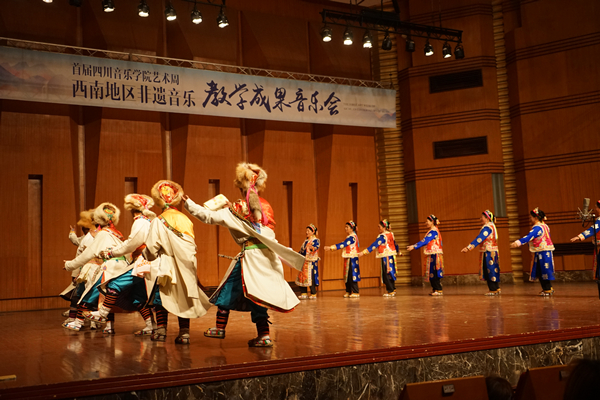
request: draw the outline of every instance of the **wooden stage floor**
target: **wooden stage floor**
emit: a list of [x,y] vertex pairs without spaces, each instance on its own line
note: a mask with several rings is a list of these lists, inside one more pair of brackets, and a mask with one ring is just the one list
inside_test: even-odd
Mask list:
[[0,313],[0,376],[16,375],[16,380],[0,382],[0,399],[16,388],[58,384],[99,379],[105,387],[120,379],[150,386],[165,385],[159,380],[171,380],[174,385],[188,384],[195,380],[211,381],[352,364],[415,357],[485,348],[506,347],[517,342],[523,344],[539,342],[544,337],[557,340],[583,336],[600,336],[600,303],[596,283],[555,283],[555,297],[545,298],[537,296],[540,284],[504,285],[501,297],[485,297],[486,286],[447,286],[443,297],[428,297],[429,287],[399,287],[397,297],[384,299],[382,289],[362,289],[360,299],[344,299],[341,292],[320,293],[317,301],[303,300],[296,310],[287,314],[272,313],[271,335],[275,342],[273,349],[248,348],[247,340],[257,335],[249,314],[232,312],[225,340],[204,338],[203,329],[214,326],[216,308],[212,308],[206,316],[191,322],[192,342],[189,346],[175,345],[173,341],[177,334],[177,318],[170,318],[167,342],[159,343],[131,335],[144,325],[139,314],[116,314],[116,336],[106,336],[100,331],[87,330],[77,333],[62,329],[60,310]]

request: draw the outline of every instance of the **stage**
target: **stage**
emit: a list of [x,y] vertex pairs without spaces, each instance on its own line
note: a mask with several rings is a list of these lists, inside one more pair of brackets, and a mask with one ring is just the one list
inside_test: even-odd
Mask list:
[[397,297],[384,299],[382,289],[362,289],[360,299],[344,299],[341,292],[320,292],[318,300],[303,300],[296,310],[287,314],[271,312],[273,348],[248,348],[247,340],[257,335],[248,313],[232,313],[224,340],[204,338],[202,331],[215,325],[215,307],[205,316],[191,322],[192,342],[189,346],[173,344],[177,331],[177,319],[171,316],[166,343],[153,342],[147,337],[135,337],[132,333],[144,326],[139,314],[116,314],[116,336],[107,336],[98,331],[71,332],[61,328],[61,310],[1,313],[0,376],[16,375],[16,380],[0,382],[0,398],[67,398],[91,396],[98,398],[124,398],[108,395],[135,392],[141,398],[157,397],[182,398],[227,398],[235,394],[245,398],[337,398],[387,398],[398,395],[404,383],[491,373],[500,374],[516,384],[519,374],[529,367],[568,363],[572,357],[597,357],[600,338],[600,304],[596,283],[555,283],[556,295],[548,298],[538,297],[539,284],[504,285],[500,297],[487,297],[485,285],[444,287],[444,296],[428,297],[429,287],[399,287]]

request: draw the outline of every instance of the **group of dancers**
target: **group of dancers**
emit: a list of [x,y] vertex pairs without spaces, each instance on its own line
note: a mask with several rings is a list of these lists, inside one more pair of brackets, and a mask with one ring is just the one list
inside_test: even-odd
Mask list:
[[[227,199],[202,206],[190,199],[179,184],[169,180],[161,180],[152,187],[151,196],[133,193],[126,196],[124,206],[133,216],[132,232],[126,240],[116,227],[120,216],[120,209],[112,203],[103,203],[94,209],[82,212],[78,222],[85,234],[79,239],[72,228],[69,237],[78,247],[75,259],[65,262],[64,268],[72,273],[72,283],[61,295],[71,301],[68,317],[63,326],[67,329],[80,332],[87,320],[94,324],[104,325],[104,334],[115,334],[113,308],[139,312],[146,326],[134,335],[148,336],[154,341],[166,341],[169,313],[178,317],[179,329],[175,344],[190,344],[190,319],[203,316],[213,304],[217,307],[216,324],[204,332],[205,337],[224,339],[230,311],[248,311],[258,335],[247,342],[250,347],[271,347],[268,310],[286,313],[293,310],[301,300],[316,299],[319,282],[319,240],[316,226],[310,223],[306,229],[306,238],[298,253],[278,243],[275,237],[275,222],[273,208],[260,194],[266,187],[267,173],[257,164],[241,163],[237,165],[234,183],[243,198],[231,204]],[[379,234],[371,245],[360,252],[356,225],[352,220],[345,224],[346,238],[340,243],[324,247],[325,251],[342,250],[346,298],[358,298],[360,277],[359,258],[374,251],[381,262],[381,278],[386,288],[385,297],[395,297],[396,257],[401,255],[388,220],[379,221]],[[209,299],[203,291],[197,277],[196,249],[193,222],[177,208],[182,203],[189,214],[206,224],[225,226],[242,249],[233,259],[219,286]],[[543,296],[552,295],[553,291],[550,281],[555,280],[552,253],[554,249],[543,211],[537,208],[531,211],[530,219],[533,226],[528,235],[512,243],[511,248],[528,243],[533,254],[530,280],[540,279]],[[500,295],[500,273],[495,215],[487,209],[481,216],[482,227],[478,236],[461,251],[466,252],[480,246],[480,277],[488,283],[489,295]],[[423,247],[425,255],[425,276],[431,284],[433,296],[441,296],[444,265],[439,219],[430,214],[425,221],[428,231],[422,241],[407,247],[408,252]],[[285,279],[282,261],[299,271],[296,281],[301,293],[297,297]],[[594,223],[595,230],[587,230],[570,240],[583,240],[600,233],[600,217]],[[150,210],[155,204],[163,211],[158,217]],[[595,209],[600,216],[600,200]]]

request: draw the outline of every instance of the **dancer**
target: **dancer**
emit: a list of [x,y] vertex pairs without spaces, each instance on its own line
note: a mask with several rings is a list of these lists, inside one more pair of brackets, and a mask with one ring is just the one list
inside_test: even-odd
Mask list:
[[[126,310],[136,310],[140,312],[146,325],[142,330],[135,332],[135,335],[151,335],[153,330],[152,312],[149,307],[144,306],[147,300],[144,278],[132,275],[131,271],[135,264],[131,263],[127,268],[117,271],[106,271],[104,281],[98,289],[105,294],[104,302],[97,311],[83,313],[84,317],[94,322],[106,323],[108,315],[119,299],[119,307]],[[124,208],[132,213],[133,223],[129,238],[116,248],[107,248],[100,252],[100,257],[104,259],[111,259],[117,257],[126,256],[134,261],[141,257],[149,231],[151,222],[156,216],[150,209],[155,203],[149,196],[141,194],[128,194],[124,200]]]
[[325,251],[333,251],[343,249],[342,257],[344,261],[344,279],[346,286],[346,292],[343,297],[346,298],[360,298],[358,283],[361,280],[360,273],[358,256],[359,252],[359,243],[357,235],[357,225],[352,221],[350,221],[345,224],[345,231],[347,235],[345,240],[335,245],[325,247]]
[[438,228],[440,222],[435,215],[431,214],[426,218],[425,225],[429,230],[423,239],[416,244],[407,247],[408,252],[425,246],[424,253],[426,256],[424,262],[424,275],[431,285],[432,289],[431,296],[439,296],[443,295],[443,290],[441,280],[443,277],[444,263],[443,258],[442,239],[441,234]]
[[499,286],[500,280],[500,270],[498,258],[498,246],[497,242],[498,238],[495,223],[496,218],[491,211],[487,210],[482,213],[480,219],[483,225],[478,236],[466,247],[461,250],[464,253],[472,250],[479,245],[481,245],[480,252],[480,279],[487,281],[489,292],[484,295],[491,296],[499,295],[501,291]]
[[570,239],[571,242],[579,241],[583,241],[591,237],[595,247],[595,255],[593,276],[595,280],[600,280],[600,268],[598,268],[600,263],[600,253],[598,250],[598,245],[600,237],[600,200],[598,200],[595,209],[597,218],[596,219],[591,227],[578,235]]
[[[98,257],[102,250],[119,246],[122,242],[124,236],[114,227],[119,223],[120,211],[114,204],[106,202],[99,205],[94,211],[93,220],[98,232],[93,242],[78,256],[73,260],[65,262],[65,270],[72,271],[83,266],[79,279],[86,281],[85,287],[78,305],[76,320],[66,325],[65,328],[76,331],[81,330],[84,320],[84,312],[98,307],[100,296],[98,287],[105,279],[105,271],[116,271],[128,268],[128,262],[124,256],[108,259],[102,259]],[[108,319],[112,322],[106,326],[103,332],[109,334],[114,334],[114,330],[111,325],[114,317],[111,313]]]
[[184,192],[180,185],[170,180],[160,180],[153,186],[151,194],[157,206],[162,207],[163,213],[151,222],[150,231],[146,240],[146,248],[143,252],[144,258],[151,262],[150,272],[146,274],[146,288],[151,289],[149,305],[155,305],[157,324],[157,328],[151,336],[151,340],[165,342],[167,332],[168,312],[177,315],[179,324],[179,334],[175,340],[175,344],[190,344],[190,318],[198,318],[204,315],[211,306],[206,295],[199,287],[197,275],[196,247],[192,221],[175,207],[181,202]]
[[[81,227],[84,235],[78,239],[72,226],[68,237],[73,244],[77,243],[78,247],[75,255],[78,256],[92,243],[97,232],[92,220],[93,210],[82,211],[77,225]],[[71,283],[60,295],[61,297],[70,302],[70,306],[66,316],[68,317],[63,323],[63,328],[67,323],[75,321],[77,311],[77,304],[85,288],[85,282],[78,282],[78,277],[81,271],[81,268],[77,268],[71,272]],[[95,323],[93,327],[95,330]]]
[[280,244],[276,240],[274,231],[275,223],[273,210],[268,202],[259,196],[266,186],[267,174],[262,168],[255,164],[241,163],[237,165],[234,185],[239,188],[243,198],[225,208],[215,211],[198,205],[186,196],[185,207],[190,213],[204,223],[223,226],[228,228],[235,241],[242,246],[241,251],[231,263],[223,279],[210,301],[218,307],[216,322],[216,327],[207,329],[204,333],[205,337],[223,339],[231,310],[242,311],[250,311],[252,322],[256,324],[257,337],[248,341],[249,347],[273,347],[273,341],[270,336],[268,309],[285,313],[293,310],[299,301],[284,277],[284,271],[280,258],[297,270],[301,270],[305,260],[303,256]]
[[386,293],[383,294],[384,297],[394,297],[396,294],[395,280],[396,282],[396,255],[401,256],[402,254],[397,249],[394,236],[391,230],[391,226],[387,219],[384,219],[378,223],[379,235],[373,243],[366,249],[359,253],[359,257],[368,254],[374,250],[377,249],[376,258],[381,258],[381,275],[382,281],[386,287]]
[[542,290],[539,294],[542,296],[551,296],[554,292],[550,281],[555,279],[554,274],[553,255],[554,247],[550,235],[550,228],[543,222],[547,219],[543,211],[536,207],[530,213],[530,221],[533,227],[526,236],[512,243],[510,248],[515,248],[519,247],[523,244],[529,242],[529,249],[532,253],[532,259],[530,277],[530,281],[540,280]]
[[[295,282],[300,288],[301,294],[298,298],[302,299],[308,299],[315,300],[317,297],[317,286],[319,285],[318,262],[318,250],[320,245],[320,241],[317,237],[317,229],[315,225],[309,224],[306,229],[306,239],[302,245],[299,253],[306,257],[304,264],[295,281]],[[310,298],[308,295],[308,288],[309,286],[311,291]]]

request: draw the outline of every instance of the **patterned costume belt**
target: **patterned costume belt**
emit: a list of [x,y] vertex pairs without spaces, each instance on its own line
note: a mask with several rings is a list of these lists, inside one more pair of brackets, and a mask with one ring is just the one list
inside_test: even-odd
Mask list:
[[103,261],[108,261],[112,260],[121,261],[119,260],[127,261],[126,256],[119,256],[121,257],[116,257],[108,259],[104,259]]
[[[262,243],[256,243],[258,244],[253,244],[244,247],[244,250],[261,249],[265,249],[269,248],[264,244]],[[247,241],[246,243],[248,243]]]

